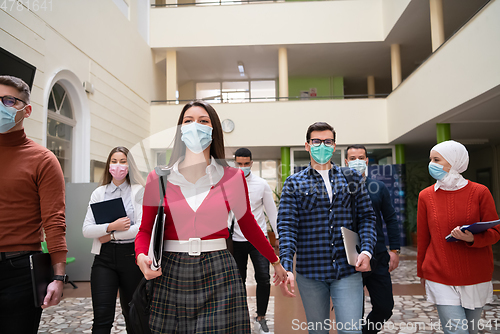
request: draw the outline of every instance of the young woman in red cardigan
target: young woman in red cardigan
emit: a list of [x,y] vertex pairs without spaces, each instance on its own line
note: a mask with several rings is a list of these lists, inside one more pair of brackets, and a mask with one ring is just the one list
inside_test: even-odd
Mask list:
[[[477,222],[491,221],[498,219],[494,201],[488,189],[483,185],[464,179],[461,174],[467,169],[469,160],[467,149],[460,143],[450,140],[434,146],[430,153],[429,173],[437,180],[436,184],[424,189],[419,195],[417,219],[418,254],[417,259],[417,273],[425,287],[428,301],[436,304],[439,316],[444,333],[474,334],[478,332],[478,325],[484,305],[492,301],[493,290],[491,281],[494,267],[492,250],[491,246],[500,240],[500,225],[475,235],[468,231],[462,232],[459,227]],[[450,234],[459,241],[448,242],[444,239]]]
[[194,101],[184,106],[180,115],[172,154],[169,165],[171,172],[166,183],[164,250],[161,267],[157,272],[151,269],[151,259],[147,257],[152,228],[160,201],[159,178],[154,171],[149,174],[144,197],[142,223],[136,239],[137,262],[146,279],[154,279],[154,291],[149,324],[152,333],[250,333],[250,321],[245,290],[234,259],[226,248],[228,209],[234,212],[244,235],[274,266],[276,286],[283,282],[287,275],[278,258],[251,213],[246,182],[241,170],[229,167],[224,159],[223,134],[219,118],[213,107],[203,101]]

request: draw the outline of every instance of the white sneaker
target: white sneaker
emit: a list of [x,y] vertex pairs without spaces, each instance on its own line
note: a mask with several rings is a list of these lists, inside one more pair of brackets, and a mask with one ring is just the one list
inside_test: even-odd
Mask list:
[[268,328],[266,319],[264,318],[260,319],[262,320],[257,320],[257,318],[255,318],[254,329],[255,333],[258,334],[270,334],[269,328]]

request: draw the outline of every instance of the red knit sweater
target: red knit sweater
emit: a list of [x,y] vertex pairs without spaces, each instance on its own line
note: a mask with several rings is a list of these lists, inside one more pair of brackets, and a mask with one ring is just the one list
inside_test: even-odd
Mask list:
[[498,219],[493,198],[488,189],[483,185],[469,181],[465,187],[455,191],[434,190],[434,185],[423,190],[419,195],[417,219],[417,238],[418,242],[417,273],[419,277],[443,284],[460,286],[476,284],[491,281],[494,267],[491,245],[500,240],[500,225],[481,233],[475,235],[473,244],[462,241],[454,242],[446,242],[445,238],[455,227],[483,221],[489,221]]
[[[217,185],[212,188],[196,212],[192,210],[182,193],[180,187],[168,182],[166,191],[165,210],[166,216],[164,240],[187,240],[191,238],[198,237],[204,240],[228,237],[228,208],[234,212],[244,236],[271,262],[276,262],[278,258],[252,214],[249,202],[247,185],[243,174],[241,170],[229,167],[224,169],[224,175]],[[143,203],[143,213],[142,222],[135,240],[136,255],[148,253],[150,239],[155,217],[157,213],[160,195],[158,177],[153,170],[148,176]]]

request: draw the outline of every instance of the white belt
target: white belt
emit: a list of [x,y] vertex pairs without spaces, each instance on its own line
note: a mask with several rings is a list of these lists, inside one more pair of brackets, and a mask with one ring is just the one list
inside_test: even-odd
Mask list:
[[207,240],[202,240],[199,238],[191,238],[188,240],[164,240],[164,251],[173,252],[186,252],[192,256],[197,256],[204,252],[218,251],[219,250],[227,249],[226,243],[226,239],[223,238]]

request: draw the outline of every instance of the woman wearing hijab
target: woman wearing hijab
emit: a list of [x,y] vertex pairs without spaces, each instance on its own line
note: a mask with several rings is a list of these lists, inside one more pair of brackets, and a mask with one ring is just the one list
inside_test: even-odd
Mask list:
[[[418,254],[417,259],[417,273],[425,287],[428,301],[436,304],[439,316],[444,333],[474,334],[478,332],[478,325],[484,304],[492,302],[493,290],[492,286],[493,262],[492,246],[500,239],[500,225],[475,235],[468,231],[462,232],[459,226],[498,219],[494,201],[486,186],[464,179],[461,174],[467,169],[469,160],[467,149],[460,143],[451,140],[435,145],[430,152],[429,174],[438,181],[420,193],[418,202],[417,225]],[[449,243],[444,239],[450,234],[459,241]]]
[[169,167],[171,171],[167,178],[164,205],[165,215],[164,250],[160,269],[156,271],[151,269],[152,260],[147,256],[153,225],[160,201],[159,178],[155,171],[149,173],[144,198],[142,224],[136,239],[137,263],[147,280],[154,279],[151,312],[149,324],[152,333],[250,333],[250,321],[245,290],[235,260],[226,248],[226,239],[229,235],[227,226],[228,212],[233,210],[244,236],[273,264],[275,271],[275,284],[283,283],[287,275],[273,249],[262,232],[251,212],[245,178],[241,170],[229,167],[224,159],[223,134],[219,118],[214,108],[204,101],[198,100],[185,105],[180,115]]
[[[136,288],[142,277],[141,273],[135,262],[134,241],[142,220],[142,200],[144,189],[143,180],[128,149],[124,147],[115,147],[110,151],[106,164],[101,185],[92,193],[82,230],[84,237],[93,239],[92,252],[95,256],[90,276],[93,312],[94,316],[92,330],[92,334],[107,334],[111,332],[115,314],[117,293],[119,290],[120,302],[126,325],[127,333],[132,333],[129,317],[129,303]],[[96,224],[90,204],[118,198],[122,198],[126,215],[108,224]]]

